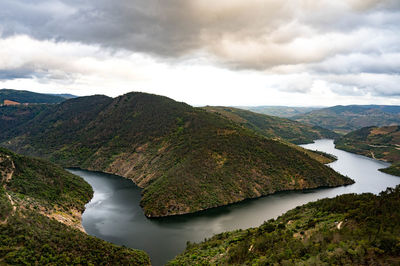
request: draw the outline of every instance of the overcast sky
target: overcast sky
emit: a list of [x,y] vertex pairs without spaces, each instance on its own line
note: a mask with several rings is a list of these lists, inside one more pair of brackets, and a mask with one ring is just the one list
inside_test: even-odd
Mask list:
[[400,104],[400,0],[394,0],[161,0],[47,0],[0,0],[0,87],[50,93],[70,93],[78,95],[103,94],[117,96],[130,91],[141,91],[159,94],[194,105],[264,105],[327,106],[342,104]]

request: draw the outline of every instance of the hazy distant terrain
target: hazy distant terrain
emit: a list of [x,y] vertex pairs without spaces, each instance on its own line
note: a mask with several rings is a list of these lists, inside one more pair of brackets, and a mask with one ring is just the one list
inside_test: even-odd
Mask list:
[[254,112],[268,115],[281,117],[288,118],[297,115],[306,113],[315,110],[321,109],[323,107],[301,107],[279,106],[237,106],[237,108],[248,110]]
[[337,106],[316,110],[303,114],[291,117],[291,119],[307,124],[320,126],[340,133],[345,133],[365,127],[372,126],[381,126],[400,125],[400,106],[374,105],[350,105],[348,106]]

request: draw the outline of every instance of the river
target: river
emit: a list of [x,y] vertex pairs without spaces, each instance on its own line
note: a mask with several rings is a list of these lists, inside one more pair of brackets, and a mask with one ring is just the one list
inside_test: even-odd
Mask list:
[[343,187],[310,190],[302,192],[284,192],[223,207],[213,209],[194,214],[158,219],[147,219],[139,205],[141,190],[131,181],[118,176],[81,170],[71,169],[69,171],[82,177],[93,187],[94,197],[87,205],[82,217],[82,224],[87,233],[110,242],[145,251],[150,255],[153,265],[162,265],[184,250],[187,241],[198,242],[221,232],[258,226],[266,220],[277,217],[283,213],[297,206],[326,197],[332,197],[346,193],[356,193],[371,192],[376,194],[389,187],[394,187],[400,183],[400,178],[383,173],[377,170],[388,166],[389,164],[343,151],[334,148],[333,140],[317,140],[314,144],[301,145],[306,148],[330,153],[338,157],[337,161],[328,165],[333,169],[355,180],[355,184]]

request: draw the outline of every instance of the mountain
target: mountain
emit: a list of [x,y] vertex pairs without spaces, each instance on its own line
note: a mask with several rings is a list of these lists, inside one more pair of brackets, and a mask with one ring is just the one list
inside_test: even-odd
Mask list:
[[47,94],[50,95],[61,97],[67,99],[77,98],[78,96],[71,94],[63,93],[65,94]]
[[0,89],[0,105],[1,103],[2,105],[5,100],[16,102],[21,104],[26,103],[45,103],[50,104],[59,103],[65,100],[65,98],[58,96],[46,94],[36,93],[28,91],[19,90],[5,89]]
[[85,234],[81,226],[81,214],[84,209],[84,205],[89,201],[92,196],[93,192],[89,184],[79,177],[67,172],[60,167],[44,161],[15,154],[0,147],[0,265],[58,265],[81,264],[91,265],[108,264],[150,265],[150,259],[144,252],[117,246]]
[[388,168],[382,169],[380,170],[384,172],[395,175],[400,176],[400,126],[377,127],[366,127],[347,134],[335,142],[336,148],[359,154],[373,158],[393,163],[393,165]]
[[258,133],[269,138],[281,138],[289,142],[296,144],[312,143],[314,139],[328,138],[332,138],[334,139],[339,137],[339,135],[329,130],[316,126],[311,126],[287,119],[255,113],[250,111],[229,107],[216,107],[208,106],[203,109],[218,114],[235,122],[253,130]]
[[312,111],[308,113],[292,117],[291,119],[307,124],[320,126],[334,131],[340,133],[347,133],[364,127],[373,126],[386,126],[400,124],[400,106],[370,105],[350,105],[348,106],[336,106]]
[[198,244],[188,242],[186,251],[166,265],[305,265],[398,265],[400,258],[400,222],[400,185],[395,188],[389,188],[378,196],[373,194],[345,194],[332,199],[324,199],[301,206],[291,210],[274,220],[269,220],[259,227],[218,234]]
[[267,115],[280,117],[289,118],[293,116],[302,114],[307,113],[311,111],[321,109],[321,107],[301,107],[279,106],[238,106],[237,108],[248,110],[257,113],[259,113]]
[[48,105],[44,104],[37,104],[33,105],[28,105],[6,106],[0,106],[0,128],[3,132],[4,137],[6,132],[6,131],[11,133],[13,129],[19,126],[32,119],[39,114],[43,110],[47,109]]
[[147,217],[156,217],[189,213],[224,205],[284,190],[291,190],[351,184],[352,180],[337,173],[330,168],[313,159],[305,153],[280,142],[268,139],[221,116],[160,96],[142,93],[128,93],[115,99],[100,95],[71,99],[56,105],[50,106],[29,121],[15,128],[0,133],[0,141],[3,145],[21,153],[45,158],[64,166],[77,167],[120,175],[132,179],[138,186],[143,187],[141,205]]

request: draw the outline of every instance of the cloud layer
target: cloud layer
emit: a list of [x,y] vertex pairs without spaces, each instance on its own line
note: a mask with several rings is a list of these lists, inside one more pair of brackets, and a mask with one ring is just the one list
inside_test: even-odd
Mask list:
[[153,66],[157,74],[174,72],[174,68],[185,69],[194,62],[194,70],[200,65],[206,64],[210,67],[234,72],[241,76],[251,71],[267,78],[262,81],[265,89],[297,93],[312,93],[316,85],[321,83],[336,95],[367,97],[399,97],[400,41],[400,2],[396,0],[340,0],[336,1],[288,0],[191,0],[123,0],[117,1],[95,0],[46,0],[3,0],[0,4],[0,80],[12,80],[24,78],[33,78],[42,82],[62,82],[69,85],[109,72],[118,85],[120,81],[143,85],[143,80],[149,80]]

